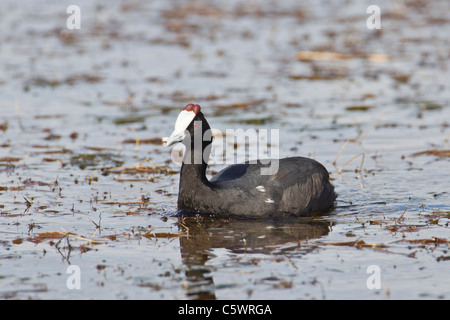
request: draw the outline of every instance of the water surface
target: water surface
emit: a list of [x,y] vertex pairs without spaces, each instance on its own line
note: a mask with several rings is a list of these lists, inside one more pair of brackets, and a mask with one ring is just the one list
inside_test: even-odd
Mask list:
[[[366,26],[368,2],[354,1],[332,4],[325,1],[197,1],[115,1],[105,4],[94,1],[78,1],[81,11],[81,30],[66,29],[68,1],[2,1],[0,8],[0,296],[4,299],[332,299],[450,299],[449,262],[449,162],[450,136],[449,39],[447,35],[449,2],[381,1],[382,30],[369,30]],[[169,150],[161,145],[161,137],[170,135],[178,112],[191,102],[199,103],[211,126],[216,129],[279,129],[279,156],[301,155],[316,159],[327,166],[339,197],[332,214],[282,221],[246,221],[205,217],[176,218],[179,164],[172,163]],[[80,266],[81,289],[68,289],[69,265]],[[381,278],[380,288],[370,289],[367,284],[369,266],[378,266]],[[305,58],[310,52],[332,52],[325,60]],[[212,165],[211,172],[220,170],[224,165]]]

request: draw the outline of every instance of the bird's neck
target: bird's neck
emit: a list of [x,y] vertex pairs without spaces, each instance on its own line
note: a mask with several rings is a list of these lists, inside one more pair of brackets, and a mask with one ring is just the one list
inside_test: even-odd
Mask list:
[[184,157],[180,173],[180,178],[178,200],[177,204],[179,210],[204,210],[202,197],[212,192],[212,187],[206,176],[207,163],[203,160],[199,163],[195,163],[195,156],[189,151],[187,151]]
[[187,148],[184,156],[180,174],[180,187],[189,188],[195,185],[202,185],[209,186],[209,182],[206,176],[207,160],[209,159],[211,148],[211,143],[203,143],[200,149],[193,146],[191,148]]

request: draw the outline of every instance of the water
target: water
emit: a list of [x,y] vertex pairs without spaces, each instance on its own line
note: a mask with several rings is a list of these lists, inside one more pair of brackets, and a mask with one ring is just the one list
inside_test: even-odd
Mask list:
[[[349,2],[344,6],[327,2],[205,1],[99,2],[81,1],[81,30],[66,30],[67,3],[2,1],[0,8],[0,136],[0,296],[5,299],[199,299],[206,298],[229,299],[449,299],[449,286],[449,154],[450,91],[448,84],[449,38],[443,30],[449,26],[447,1],[420,3],[416,1],[381,2],[382,30],[367,30],[367,2]],[[191,101],[199,104],[214,129],[279,129],[279,156],[303,155],[316,159],[328,168],[339,195],[334,212],[328,215],[284,221],[246,221],[201,217],[179,219],[175,216],[179,165],[171,162],[170,150],[160,145],[160,137],[170,135],[178,112]],[[306,61],[301,58],[307,50],[347,54],[346,58]],[[81,289],[69,289],[72,273],[67,273],[69,265],[79,267]],[[376,266],[380,276],[379,286],[371,290],[367,282],[372,275],[369,266]],[[219,171],[224,165],[212,165],[210,171]]]

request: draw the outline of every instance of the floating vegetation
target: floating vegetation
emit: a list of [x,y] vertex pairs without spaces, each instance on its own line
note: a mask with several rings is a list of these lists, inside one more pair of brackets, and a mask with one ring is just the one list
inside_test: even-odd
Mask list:
[[177,238],[182,236],[184,235],[179,233],[163,232],[153,232],[149,231],[142,235],[143,237],[151,239],[156,238]]
[[71,166],[76,166],[83,170],[89,167],[93,167],[95,168],[101,166],[102,168],[107,167],[112,165],[117,166],[123,164],[123,161],[118,159],[116,155],[109,153],[97,153],[93,154],[79,154],[71,157],[70,162]]
[[54,231],[52,232],[45,232],[39,233],[35,235],[32,237],[28,238],[28,241],[36,243],[39,243],[48,240],[52,240],[57,239],[60,241],[64,238],[71,238],[78,239],[83,241],[87,241],[90,245],[98,245],[102,243],[102,241],[100,240],[96,240],[81,236],[71,232],[59,231]]
[[22,160],[21,158],[15,157],[0,157],[0,162],[17,162]]
[[140,139],[126,139],[122,141],[122,143],[127,144],[145,144],[162,145],[163,143],[163,142],[162,138],[158,137],[154,138]]
[[364,111],[362,112],[368,111],[374,108],[373,106],[365,105],[354,105],[344,108],[348,111]]
[[35,77],[25,83],[24,90],[27,91],[32,87],[55,87],[63,85],[74,85],[80,83],[97,83],[102,82],[103,78],[96,75],[84,74],[76,74],[60,80],[56,79],[50,79],[40,76]]
[[444,107],[440,104],[432,101],[423,101],[419,104],[421,105],[421,110],[440,110]]
[[399,83],[403,83],[404,84],[409,82],[411,75],[412,74],[398,74],[396,73],[392,75],[392,78]]
[[247,119],[237,120],[232,121],[240,124],[257,125],[263,125],[269,123],[275,122],[277,120],[275,117],[271,116],[266,116],[268,117],[256,118]]
[[121,166],[107,169],[108,172],[123,174],[143,174],[141,173],[150,174],[161,174],[170,175],[178,173],[178,171],[175,171],[167,167],[163,166],[150,166],[137,165],[133,166]]
[[239,102],[227,104],[220,104],[216,106],[217,109],[223,111],[223,110],[238,109],[244,109],[248,110],[250,108],[259,106],[265,102],[266,102],[266,99],[261,99],[257,100],[252,100],[243,102]]
[[0,130],[4,132],[7,131],[8,127],[8,122],[6,121],[2,123],[0,123]]
[[358,249],[367,248],[379,249],[383,249],[387,248],[387,246],[383,244],[376,244],[366,243],[365,241],[361,240],[355,240],[355,241],[335,242],[323,242],[317,241],[313,243],[315,244],[325,246],[331,245],[332,246],[345,246],[354,247]]
[[343,60],[347,60],[352,58],[352,56],[348,54],[334,52],[312,51],[299,51],[301,52],[297,52],[296,56],[297,60],[304,61],[312,61],[310,60],[319,61],[328,61]]
[[118,125],[122,125],[126,124],[135,123],[144,122],[147,116],[143,115],[126,115],[128,116],[119,117],[113,120],[114,124]]
[[434,149],[432,150],[428,150],[412,154],[414,157],[422,155],[430,155],[435,156],[439,158],[446,158],[450,157],[450,150],[438,150]]

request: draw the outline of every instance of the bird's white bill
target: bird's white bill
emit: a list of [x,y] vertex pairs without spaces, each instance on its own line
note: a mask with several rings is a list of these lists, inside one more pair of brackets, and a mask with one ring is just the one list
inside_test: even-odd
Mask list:
[[185,132],[183,130],[182,132],[174,131],[171,135],[170,137],[166,138],[167,139],[165,142],[165,146],[168,147],[176,143],[183,141],[183,140],[185,136]]
[[179,114],[175,123],[175,128],[173,132],[166,142],[164,146],[170,146],[178,142],[180,142],[184,139],[185,135],[185,131],[191,122],[192,122],[196,115],[193,111],[187,111],[183,110]]

